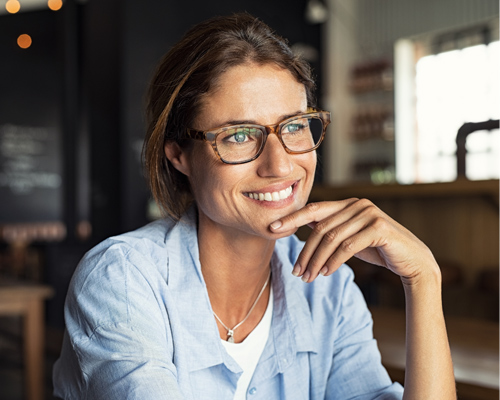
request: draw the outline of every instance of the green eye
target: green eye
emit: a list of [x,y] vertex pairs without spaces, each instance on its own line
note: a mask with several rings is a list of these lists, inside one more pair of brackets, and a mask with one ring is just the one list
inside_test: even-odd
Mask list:
[[234,129],[230,129],[225,132],[219,139],[227,143],[232,144],[246,144],[253,141],[257,140],[262,134],[259,129],[247,128],[238,128]]
[[240,132],[236,132],[232,137],[233,138],[235,142],[240,143],[244,142],[246,140],[247,136],[244,132],[238,131]]
[[293,121],[284,126],[282,132],[283,133],[287,134],[288,133],[292,134],[295,133],[300,133],[304,131],[309,127],[308,120],[303,118],[301,118]]
[[299,124],[289,124],[291,125],[287,125],[286,128],[287,132],[291,132],[290,133],[299,131],[299,130],[303,129],[303,126]]

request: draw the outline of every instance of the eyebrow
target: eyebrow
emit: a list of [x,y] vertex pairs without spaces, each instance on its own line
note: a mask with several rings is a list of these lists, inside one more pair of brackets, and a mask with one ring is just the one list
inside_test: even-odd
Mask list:
[[[236,125],[248,124],[259,125],[263,125],[258,122],[254,120],[230,120],[225,122],[218,125],[217,126],[223,127],[221,126]],[[289,118],[293,117],[297,115],[303,114],[306,112],[302,111],[297,111],[293,113],[280,116],[279,119],[280,122]]]

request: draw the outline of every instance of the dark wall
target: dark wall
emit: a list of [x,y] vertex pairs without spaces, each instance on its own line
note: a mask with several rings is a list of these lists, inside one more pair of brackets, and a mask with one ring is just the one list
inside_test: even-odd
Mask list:
[[[62,219],[63,192],[62,183],[62,113],[62,88],[61,41],[58,35],[60,20],[56,14],[49,11],[0,16],[0,204],[0,223],[43,221],[57,221]],[[32,38],[32,45],[25,50],[17,46],[17,37],[22,34],[29,34]]]
[[122,98],[127,89],[122,87],[123,77],[122,58],[123,50],[123,2],[117,0],[89,1],[82,8],[81,40],[82,54],[81,66],[82,100],[85,110],[84,119],[88,125],[90,166],[90,220],[92,227],[92,241],[95,242],[123,231],[125,222],[130,220],[125,216],[125,221],[121,220],[123,199],[121,195],[122,188],[131,184],[126,171],[122,170],[122,161],[125,156],[122,152],[122,147],[127,141],[121,122],[121,116],[125,111],[122,106]]

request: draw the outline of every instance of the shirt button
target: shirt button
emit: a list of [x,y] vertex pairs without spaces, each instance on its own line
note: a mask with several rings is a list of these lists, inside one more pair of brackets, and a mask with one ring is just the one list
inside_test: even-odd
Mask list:
[[249,394],[252,395],[256,393],[257,391],[258,390],[254,387],[253,387],[249,390]]

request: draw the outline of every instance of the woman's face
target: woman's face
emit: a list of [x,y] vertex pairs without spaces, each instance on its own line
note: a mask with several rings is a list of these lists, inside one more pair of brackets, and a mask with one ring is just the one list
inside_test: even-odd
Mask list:
[[[272,239],[280,237],[269,230],[270,223],[301,208],[306,204],[313,182],[316,163],[316,153],[312,152],[296,155],[288,154],[275,135],[269,135],[262,153],[257,159],[248,163],[236,165],[225,164],[218,159],[209,143],[197,141],[186,159],[188,165],[186,170],[199,211],[199,224],[206,224],[204,228],[225,230],[232,235],[249,234]],[[216,88],[204,98],[200,113],[196,119],[194,129],[206,130],[229,124],[250,123],[264,125],[274,125],[286,118],[307,111],[307,105],[305,88],[287,71],[272,65],[245,64],[230,69],[221,76]],[[275,198],[283,190],[279,201],[258,200],[260,193],[266,198]]]

